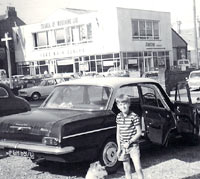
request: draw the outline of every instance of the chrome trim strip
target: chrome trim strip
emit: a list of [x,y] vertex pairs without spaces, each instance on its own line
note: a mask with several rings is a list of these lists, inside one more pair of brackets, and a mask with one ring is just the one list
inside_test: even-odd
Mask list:
[[65,136],[64,135],[63,139],[66,139],[79,136],[88,134],[98,132],[107,130],[116,128],[116,126],[110,126],[112,127],[103,128],[90,131],[79,133],[71,135]]
[[72,146],[68,146],[63,148],[55,146],[49,146],[37,144],[30,144],[17,142],[7,141],[3,140],[5,141],[0,141],[0,149],[10,148],[11,149],[17,149],[26,150],[37,153],[43,153],[48,154],[59,155],[64,154],[71,153],[76,149]]

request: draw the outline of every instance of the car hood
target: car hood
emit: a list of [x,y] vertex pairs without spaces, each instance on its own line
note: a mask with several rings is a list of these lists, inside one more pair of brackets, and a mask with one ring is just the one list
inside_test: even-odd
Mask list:
[[39,108],[37,110],[19,114],[2,117],[0,120],[0,138],[3,139],[18,140],[22,140],[24,141],[32,136],[32,140],[36,142],[36,141],[41,140],[42,135],[43,136],[48,136],[53,133],[56,135],[59,135],[60,129],[62,125],[87,118],[91,118],[103,114],[102,111],[91,112],[87,111],[64,110],[59,110]]

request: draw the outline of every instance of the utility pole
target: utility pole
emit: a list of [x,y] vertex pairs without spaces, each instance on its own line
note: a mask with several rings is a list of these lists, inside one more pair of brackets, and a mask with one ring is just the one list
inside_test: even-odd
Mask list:
[[195,53],[197,65],[197,69],[199,69],[199,65],[198,52],[198,47],[197,34],[196,19],[196,4],[195,0],[193,0],[193,14],[194,18],[193,16],[194,24],[194,35],[195,49]]
[[200,21],[199,17],[197,17],[198,27],[198,36],[200,39]]
[[182,22],[181,21],[177,21],[177,23],[178,33],[181,34],[181,26]]
[[5,41],[6,47],[7,57],[8,69],[9,81],[11,90],[13,88],[12,81],[12,77],[11,79],[12,76],[11,67],[10,52],[9,45],[8,41],[13,39],[10,37],[8,37],[8,32],[5,33],[5,38],[2,38],[1,41]]

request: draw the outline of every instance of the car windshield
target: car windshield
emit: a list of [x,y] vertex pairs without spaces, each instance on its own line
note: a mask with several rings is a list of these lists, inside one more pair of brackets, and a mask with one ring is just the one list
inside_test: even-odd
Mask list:
[[196,73],[192,73],[190,74],[190,78],[193,78],[200,77],[200,72]]
[[107,87],[100,86],[84,85],[67,85],[63,86],[60,86],[56,87],[54,91],[52,92],[50,96],[45,102],[43,106],[45,108],[57,108],[63,109],[84,110],[103,110],[105,109],[110,98],[111,92],[111,88]]

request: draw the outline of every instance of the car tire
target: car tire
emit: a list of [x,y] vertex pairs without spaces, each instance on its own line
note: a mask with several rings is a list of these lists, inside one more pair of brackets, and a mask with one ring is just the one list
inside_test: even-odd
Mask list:
[[34,101],[35,101],[39,100],[41,96],[40,93],[36,92],[35,92],[31,95],[31,99]]
[[110,139],[106,141],[103,146],[101,151],[100,152],[100,158],[99,158],[101,165],[105,166],[106,171],[110,174],[111,173],[115,173],[117,170],[120,164],[120,163],[117,158],[117,144],[115,140],[114,139]]

